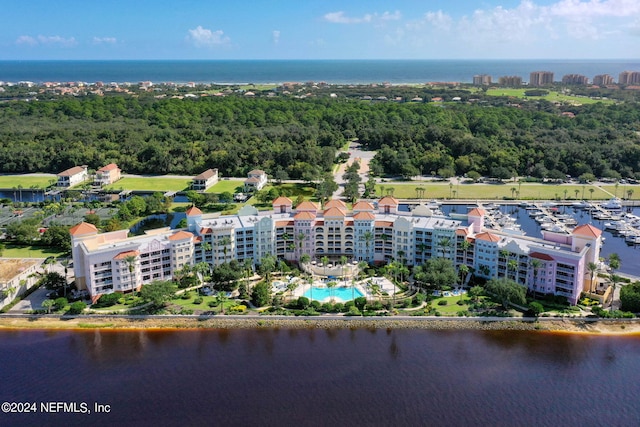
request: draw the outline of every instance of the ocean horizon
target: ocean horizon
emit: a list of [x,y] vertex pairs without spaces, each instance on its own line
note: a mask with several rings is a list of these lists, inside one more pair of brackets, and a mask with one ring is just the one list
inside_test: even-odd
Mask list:
[[430,82],[450,82],[471,83],[474,75],[487,74],[496,82],[500,76],[520,76],[526,83],[532,71],[550,71],[554,73],[554,79],[558,81],[566,74],[583,74],[591,80],[597,74],[610,74],[616,82],[621,71],[640,71],[640,59],[598,60],[593,59],[573,60],[434,60],[337,60],[0,60],[0,82],[11,83],[26,81],[37,83],[52,82],[115,82],[119,83],[147,81],[158,83],[241,84],[279,84],[285,82],[326,82],[332,84],[362,84],[379,83],[402,84],[418,84]]

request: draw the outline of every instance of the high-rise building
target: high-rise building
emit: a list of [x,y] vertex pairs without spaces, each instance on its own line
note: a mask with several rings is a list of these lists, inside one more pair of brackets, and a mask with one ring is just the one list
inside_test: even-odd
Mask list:
[[530,77],[529,84],[531,86],[541,86],[552,85],[554,81],[554,76],[553,72],[547,71],[535,71],[530,73]]
[[619,74],[618,84],[625,85],[640,84],[640,72],[636,71],[624,71]]
[[491,76],[484,74],[480,74],[482,75],[474,75],[473,78],[473,84],[479,86],[487,85],[491,85],[492,81]]
[[598,75],[594,76],[593,81],[593,85],[604,86],[609,85],[614,83],[613,77],[607,74],[601,74],[603,75]]
[[522,86],[522,78],[519,76],[503,76],[499,78],[499,85],[504,86],[513,87],[517,87]]
[[562,81],[563,84],[584,85],[588,84],[588,79],[586,76],[578,74],[568,74],[563,76]]

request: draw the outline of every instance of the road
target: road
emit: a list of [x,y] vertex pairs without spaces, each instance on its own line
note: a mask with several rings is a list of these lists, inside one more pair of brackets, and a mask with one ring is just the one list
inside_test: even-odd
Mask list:
[[352,141],[346,151],[350,153],[350,159],[345,163],[341,163],[333,178],[339,187],[334,193],[332,197],[338,199],[343,192],[345,182],[342,176],[344,175],[346,168],[352,164],[358,158],[360,165],[359,174],[361,178],[361,186],[369,179],[369,164],[375,155],[377,151],[367,151],[362,149],[360,143],[356,141]]

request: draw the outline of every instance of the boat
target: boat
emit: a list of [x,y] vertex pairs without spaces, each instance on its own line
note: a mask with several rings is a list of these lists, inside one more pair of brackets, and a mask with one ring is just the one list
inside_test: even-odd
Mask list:
[[622,203],[620,199],[616,197],[613,197],[608,201],[604,203],[600,204],[600,207],[604,209],[611,210],[621,210],[622,208]]

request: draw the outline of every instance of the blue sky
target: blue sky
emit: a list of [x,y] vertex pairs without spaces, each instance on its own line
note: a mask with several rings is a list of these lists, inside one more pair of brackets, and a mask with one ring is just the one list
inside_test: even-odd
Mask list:
[[3,3],[0,31],[0,59],[476,59],[480,58],[503,59],[599,59],[638,58],[640,53],[640,0],[429,0],[351,0],[234,0],[111,0],[102,2],[90,0],[8,0]]

